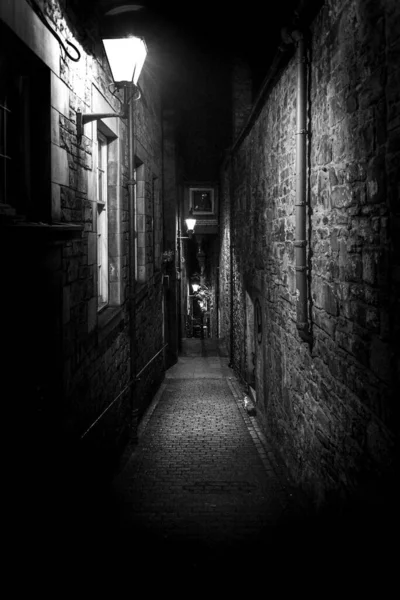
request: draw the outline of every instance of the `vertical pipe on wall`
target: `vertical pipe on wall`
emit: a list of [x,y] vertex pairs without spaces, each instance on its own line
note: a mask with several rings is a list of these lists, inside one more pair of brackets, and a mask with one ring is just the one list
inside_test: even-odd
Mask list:
[[297,44],[297,104],[296,127],[296,190],[295,213],[295,242],[296,298],[296,311],[297,315],[296,324],[301,339],[310,342],[310,332],[308,316],[307,260],[306,221],[306,144],[307,137],[306,122],[306,62],[305,41],[303,35],[297,31],[291,33]]
[[228,168],[229,170],[228,183],[229,213],[229,232],[230,268],[230,361],[228,366],[232,368],[234,367],[234,351],[233,347],[234,343],[234,291],[233,287],[234,283],[234,276],[233,269],[234,265],[233,254],[233,241],[234,237],[233,233],[234,225],[234,201],[232,191],[233,186],[231,185],[232,179],[232,163],[233,157],[231,156],[229,160]]
[[[130,378],[132,382],[130,390],[130,400],[132,424],[132,434],[135,439],[137,435],[137,429],[138,407],[135,406],[135,396],[136,358],[135,354],[136,350],[135,338],[136,332],[136,309],[135,300],[136,284],[135,261],[135,209],[134,186],[136,185],[135,178],[135,159],[134,136],[134,101],[129,102],[128,135],[128,160],[129,164],[128,173],[129,222],[129,291],[130,339]],[[127,103],[129,88],[124,87],[125,103]]]
[[181,297],[182,293],[182,285],[181,262],[182,248],[181,246],[182,242],[181,238],[182,230],[181,214],[182,216],[181,196],[177,189],[177,231],[176,236],[177,250],[176,273],[176,287],[177,309],[177,318],[178,316],[177,327],[178,334],[177,345],[178,353],[182,352],[182,301]]

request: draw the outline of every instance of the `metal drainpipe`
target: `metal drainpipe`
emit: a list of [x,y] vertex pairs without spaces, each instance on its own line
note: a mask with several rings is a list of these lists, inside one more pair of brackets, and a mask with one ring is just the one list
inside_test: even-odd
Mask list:
[[229,243],[230,241],[230,322],[230,358],[229,367],[234,368],[234,351],[233,346],[234,340],[233,323],[234,301],[234,290],[233,288],[234,282],[233,265],[234,267],[233,254],[233,229],[234,223],[233,214],[234,204],[232,194],[232,164],[233,156],[229,160],[229,175],[228,179],[229,185],[229,205],[230,211],[229,218],[230,238]]
[[[135,204],[134,200],[135,172],[134,125],[134,101],[130,101],[129,106],[128,133],[128,152],[129,168],[128,173],[129,179],[128,183],[129,199],[129,261],[130,265],[129,274],[129,287],[130,291],[129,296],[130,326],[130,377],[132,381],[136,376],[136,358],[135,354],[136,348],[135,342],[136,326],[135,327],[136,315],[135,297],[136,287],[135,258]],[[138,409],[135,405],[135,381],[133,381],[131,386],[130,395],[130,402],[132,421],[132,430],[133,438],[136,439],[137,435],[137,429]],[[125,87],[125,102],[127,102],[127,96],[130,88]]]
[[297,302],[296,306],[297,318],[296,323],[300,338],[304,341],[310,342],[310,331],[308,315],[307,261],[306,218],[306,144],[307,137],[306,122],[306,64],[305,41],[302,32],[296,31],[291,34],[297,45],[297,93],[296,170],[296,191],[295,214],[295,247],[296,267],[296,296]]
[[181,296],[182,290],[182,286],[181,255],[181,246],[182,242],[180,238],[182,234],[181,223],[181,197],[178,191],[177,210],[177,219],[178,223],[177,234],[177,263],[175,273],[175,283],[177,310],[177,326],[178,336],[177,343],[178,355],[182,350],[182,336],[183,334],[181,324],[182,320],[182,316],[181,312],[182,308]]

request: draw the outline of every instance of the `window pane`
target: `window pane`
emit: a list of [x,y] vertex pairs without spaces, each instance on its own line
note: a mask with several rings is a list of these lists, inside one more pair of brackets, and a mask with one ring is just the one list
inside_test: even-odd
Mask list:
[[108,217],[106,209],[107,201],[107,162],[108,158],[107,154],[108,150],[107,142],[107,138],[98,131],[97,166],[97,245],[98,279],[98,309],[103,308],[108,302],[108,228]]

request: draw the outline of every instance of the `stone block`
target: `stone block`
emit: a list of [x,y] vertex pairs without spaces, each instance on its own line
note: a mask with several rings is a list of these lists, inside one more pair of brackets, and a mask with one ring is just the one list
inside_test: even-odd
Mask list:
[[58,111],[53,108],[51,110],[51,142],[56,145],[60,145],[60,130],[59,115]]
[[57,111],[64,116],[69,118],[70,98],[70,91],[67,85],[56,75],[52,71],[51,76],[51,106]]
[[353,198],[351,190],[348,186],[335,186],[331,192],[331,203],[333,208],[347,208],[353,204]]
[[109,282],[119,282],[121,274],[120,273],[120,264],[118,259],[110,259],[109,264]]
[[145,215],[142,215],[138,214],[137,217],[137,231],[140,232],[145,232],[146,224],[146,219]]
[[136,197],[136,215],[144,215],[145,213],[145,203],[144,198],[139,196],[140,197]]
[[52,194],[51,198],[52,200],[51,209],[52,221],[61,221],[61,195],[60,186],[55,183],[51,183],[51,192]]
[[385,157],[382,155],[378,155],[371,159],[368,165],[367,174],[367,202],[374,204],[385,202],[386,196],[386,187],[385,164]]
[[378,268],[378,254],[376,251],[372,251],[365,249],[362,255],[362,277],[365,282],[374,286],[377,282]]
[[143,282],[146,281],[146,267],[144,266],[139,266],[137,270],[137,279],[139,282]]
[[343,276],[345,281],[352,282],[358,282],[362,280],[363,266],[362,260],[360,254],[348,254],[347,260],[343,268]]
[[59,147],[54,144],[51,144],[51,182],[59,184],[65,186],[69,186],[69,175],[68,156],[66,150]]
[[137,250],[137,261],[138,265],[143,266],[146,264],[146,249],[141,247],[138,247]]
[[144,231],[143,233],[139,232],[137,235],[137,239],[138,249],[145,249],[146,247],[146,234]]
[[117,281],[111,281],[109,284],[109,301],[111,305],[120,305],[124,297],[123,292],[124,294],[124,285],[123,287],[119,280]]
[[[145,189],[145,181],[143,180],[137,180],[135,188],[135,191],[137,200],[141,199],[142,201],[143,199],[143,207],[144,207]],[[144,212],[144,209],[143,210],[142,212]]]
[[108,245],[109,255],[115,258],[121,256],[122,252],[123,239],[123,234],[111,233],[109,235],[108,241]]

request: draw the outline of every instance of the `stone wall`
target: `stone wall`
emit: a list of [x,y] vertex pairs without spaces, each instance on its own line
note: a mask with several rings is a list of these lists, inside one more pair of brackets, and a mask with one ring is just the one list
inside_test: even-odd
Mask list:
[[[262,342],[257,342],[256,357],[263,365],[263,376],[257,390],[257,416],[272,437],[295,482],[303,487],[319,506],[331,498],[344,500],[353,492],[368,489],[373,496],[375,482],[393,468],[393,444],[398,425],[395,419],[396,349],[398,281],[398,253],[394,249],[398,190],[395,176],[399,166],[399,5],[395,2],[364,2],[353,0],[328,0],[311,25],[308,46],[308,236],[309,278],[312,344],[301,342],[296,327],[296,291],[293,244],[295,233],[296,59],[290,59],[275,85],[266,96],[261,112],[231,156],[232,173],[230,194],[225,179],[222,222],[227,222],[229,200],[233,208],[233,229],[230,233],[233,264],[233,356],[235,368],[245,377],[246,291],[254,302],[260,300],[263,325]],[[221,286],[228,290],[226,269],[222,268],[229,251],[228,233],[222,245]],[[229,335],[227,317],[221,320],[222,335]]]
[[231,303],[231,265],[230,261],[231,257],[230,252],[231,247],[230,243],[231,239],[230,216],[231,216],[230,207],[230,162],[228,161],[222,166],[220,177],[221,182],[220,197],[220,233],[219,240],[220,244],[219,263],[219,286],[218,308],[219,312],[218,327],[218,337],[224,339],[226,345],[229,351],[231,350],[231,330],[230,325]]
[[[61,1],[47,0],[37,3],[49,21],[49,27],[76,46],[81,57],[76,62],[69,57],[25,0],[17,0],[1,7],[0,17],[43,63],[43,67],[48,69],[51,86],[47,101],[51,109],[51,169],[51,215],[50,226],[61,231],[57,246],[62,260],[57,268],[59,287],[56,294],[61,344],[56,367],[60,370],[57,392],[59,420],[53,422],[61,439],[86,448],[100,466],[113,459],[129,437],[134,408],[143,408],[143,398],[149,398],[162,377],[164,365],[159,362],[151,367],[140,384],[140,403],[135,395],[131,396],[129,383],[135,373],[159,351],[162,344],[162,324],[160,263],[162,236],[162,204],[158,190],[153,186],[154,180],[161,177],[161,132],[159,91],[153,77],[146,72],[146,64],[140,80],[143,95],[136,105],[134,124],[136,147],[140,147],[146,174],[146,205],[149,261],[146,265],[148,279],[137,300],[139,307],[134,316],[135,328],[130,326],[132,304],[128,303],[130,291],[129,264],[130,260],[128,179],[129,175],[127,121],[119,118],[110,118],[86,124],[81,141],[77,137],[77,112],[120,112],[122,97],[111,93],[109,86],[112,80],[95,25],[96,20],[84,21]],[[96,218],[97,151],[97,128],[108,138],[108,208],[109,304],[103,311],[98,311],[97,273],[98,267]],[[22,319],[26,331],[30,332],[29,315]],[[72,56],[77,56],[77,52],[68,46]]]
[[232,137],[235,140],[246,123],[252,107],[252,81],[250,69],[246,62],[236,58],[232,68],[232,124],[233,128]]

